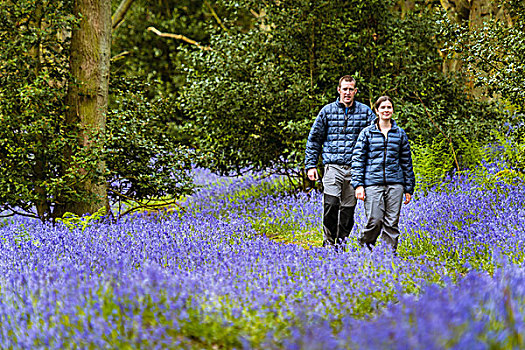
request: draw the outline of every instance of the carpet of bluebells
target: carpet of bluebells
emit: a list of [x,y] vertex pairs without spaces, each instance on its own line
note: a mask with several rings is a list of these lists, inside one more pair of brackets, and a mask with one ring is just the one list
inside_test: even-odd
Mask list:
[[402,238],[398,256],[393,256],[385,244],[379,244],[373,252],[358,247],[357,237],[364,220],[362,203],[358,204],[355,230],[345,252],[321,247],[321,196],[318,192],[286,194],[286,182],[270,177],[220,178],[201,169],[195,172],[202,189],[181,204],[186,209],[156,214],[137,214],[125,217],[118,222],[94,222],[77,228],[60,224],[53,226],[19,218],[4,219],[0,232],[0,343],[4,349],[121,349],[125,348],[224,349],[507,349],[525,348],[525,270],[522,266],[525,252],[525,187],[519,180],[496,175],[497,169],[454,176],[438,189],[431,189],[403,208],[401,219]]

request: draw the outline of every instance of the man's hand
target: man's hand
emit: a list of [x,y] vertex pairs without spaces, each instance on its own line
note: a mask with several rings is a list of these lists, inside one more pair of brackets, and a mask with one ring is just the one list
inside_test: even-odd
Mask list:
[[410,203],[411,199],[411,194],[409,193],[405,193],[405,199],[404,203],[405,205],[409,203]]
[[319,179],[318,173],[316,168],[312,168],[308,170],[307,174],[308,178],[312,181],[315,181]]
[[358,186],[355,190],[355,195],[357,199],[362,200],[364,201],[365,197],[365,190],[363,186]]

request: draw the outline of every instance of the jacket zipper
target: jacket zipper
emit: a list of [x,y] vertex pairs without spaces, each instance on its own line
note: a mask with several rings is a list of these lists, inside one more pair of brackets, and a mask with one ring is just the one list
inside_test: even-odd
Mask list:
[[390,129],[387,133],[387,134],[386,138],[384,134],[383,134],[379,125],[379,123],[376,124],[376,125],[379,130],[381,135],[383,138],[384,142],[383,161],[383,181],[385,186],[387,184],[386,179],[386,160],[387,146],[388,134],[390,131]]
[[387,141],[388,137],[385,137],[382,132],[381,134],[384,139],[384,144],[383,161],[383,177],[384,185],[386,185],[386,164],[387,146]]
[[344,124],[343,133],[347,133],[346,132],[348,117],[348,108],[346,107],[344,107],[344,112],[345,120]]

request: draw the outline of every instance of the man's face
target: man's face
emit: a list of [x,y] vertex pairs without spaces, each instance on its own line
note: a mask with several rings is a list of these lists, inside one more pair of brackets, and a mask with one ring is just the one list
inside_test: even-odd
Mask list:
[[339,100],[348,107],[351,106],[354,100],[355,92],[356,94],[357,90],[355,87],[355,82],[342,81],[340,86],[338,88],[339,96]]

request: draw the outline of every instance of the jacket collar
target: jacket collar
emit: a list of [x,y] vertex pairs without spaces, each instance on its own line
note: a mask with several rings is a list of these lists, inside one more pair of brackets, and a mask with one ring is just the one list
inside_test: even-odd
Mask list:
[[[371,125],[374,126],[371,128],[375,131],[381,132],[381,131],[378,126],[379,117],[376,117],[372,123]],[[391,130],[397,130],[398,128],[397,124],[394,119],[391,119]]]
[[[337,106],[343,109],[347,107],[341,102],[340,101],[339,97],[337,97],[336,102]],[[357,101],[356,102],[354,98],[354,100],[352,104],[349,108],[349,111],[352,112],[354,111],[356,107]]]

